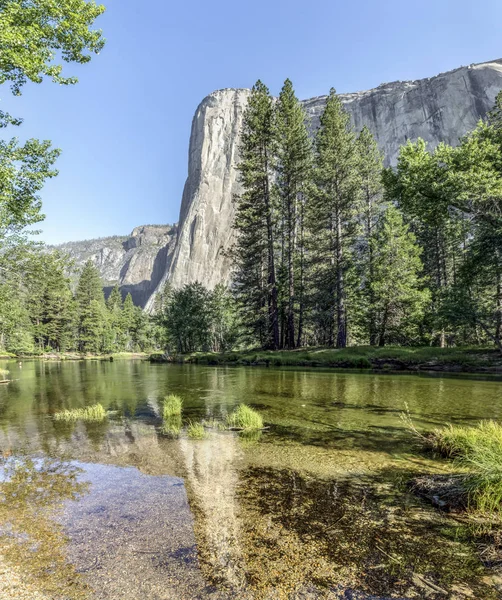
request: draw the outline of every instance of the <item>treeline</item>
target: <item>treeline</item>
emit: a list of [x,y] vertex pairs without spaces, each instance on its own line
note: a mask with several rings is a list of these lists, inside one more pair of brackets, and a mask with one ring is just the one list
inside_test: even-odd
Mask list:
[[20,354],[38,354],[48,352],[76,352],[97,354],[115,352],[149,350],[157,345],[158,332],[148,315],[134,305],[130,294],[123,300],[118,287],[114,287],[106,301],[102,282],[98,271],[89,260],[80,273],[74,292],[72,288],[70,277],[71,267],[67,257],[59,252],[47,253],[24,249],[22,256],[17,256],[15,270],[4,267],[0,284],[0,350]]
[[237,239],[232,251],[234,269],[233,286],[241,327],[247,343],[273,349],[323,345],[341,347],[357,344],[457,345],[494,343],[501,349],[502,316],[502,94],[487,121],[481,123],[454,148],[443,143],[430,152],[422,140],[402,146],[396,168],[383,168],[383,157],[367,127],[357,135],[339,97],[331,89],[313,141],[309,135],[307,116],[296,96],[288,79],[276,101],[260,81],[253,87],[244,117],[239,167],[243,192],[235,198]]

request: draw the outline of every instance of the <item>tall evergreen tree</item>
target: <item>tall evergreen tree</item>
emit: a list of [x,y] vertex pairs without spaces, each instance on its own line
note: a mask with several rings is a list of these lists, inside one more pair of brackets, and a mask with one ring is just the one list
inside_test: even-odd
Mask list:
[[363,232],[361,245],[359,249],[362,266],[362,277],[364,284],[364,319],[366,323],[370,345],[375,345],[377,337],[376,318],[374,309],[375,301],[373,294],[374,270],[374,243],[375,229],[383,209],[383,185],[382,181],[383,161],[383,155],[369,129],[365,126],[360,133],[357,141],[359,157],[359,163],[358,168],[361,181],[362,200],[361,211],[362,230]]
[[311,218],[312,234],[315,246],[314,259],[317,281],[317,306],[323,316],[324,325],[328,330],[327,342],[340,348],[346,347],[348,319],[346,277],[352,261],[351,251],[356,231],[356,220],[360,189],[359,164],[356,139],[352,130],[350,119],[334,89],[329,94],[316,137],[316,157],[315,180],[317,187]]
[[279,325],[278,286],[276,268],[276,209],[273,191],[274,163],[276,152],[276,136],[273,101],[267,87],[259,80],[253,87],[244,116],[241,139],[239,171],[243,189],[242,194],[235,198],[236,206],[236,215],[234,225],[237,235],[237,241],[233,250],[235,273],[235,291],[241,305],[243,318],[249,332],[260,339],[263,346],[276,349],[280,346]]
[[100,352],[103,346],[103,336],[106,325],[106,309],[104,296],[101,279],[98,271],[89,259],[84,266],[79,279],[76,291],[76,299],[78,307],[79,321],[79,346],[82,351],[95,353]]
[[305,206],[311,189],[313,160],[312,145],[307,131],[305,111],[295,95],[292,82],[287,78],[280,93],[276,108],[278,172],[277,185],[280,202],[282,295],[285,300],[285,331],[281,337],[285,342],[285,347],[292,348],[300,344],[303,335],[305,271]]
[[378,224],[372,241],[374,262],[373,269],[372,293],[379,346],[383,346],[390,340],[394,342],[407,343],[411,342],[417,344],[417,334],[425,306],[429,299],[429,292],[420,276],[423,268],[420,258],[421,250],[397,208],[390,206]]

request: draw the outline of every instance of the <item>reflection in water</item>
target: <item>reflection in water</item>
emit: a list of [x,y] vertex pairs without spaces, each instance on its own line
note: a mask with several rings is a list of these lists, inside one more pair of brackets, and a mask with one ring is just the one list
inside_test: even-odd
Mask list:
[[[180,598],[209,597],[246,599],[367,597],[436,598],[497,598],[464,527],[411,497],[400,484],[414,473],[446,468],[417,453],[399,417],[406,401],[418,428],[430,428],[449,419],[465,422],[480,418],[502,417],[501,383],[495,382],[263,369],[243,369],[165,366],[130,362],[50,364],[30,362],[8,390],[0,390],[0,449],[25,447],[48,456],[71,456],[85,471],[80,481],[92,481],[91,491],[78,503],[69,503],[61,520],[69,537],[64,551],[95,590],[93,598]],[[242,401],[259,408],[269,429],[252,437],[214,430],[206,440],[188,440],[182,428],[188,420],[220,421]],[[113,414],[107,422],[96,424],[55,422],[51,417],[57,410],[100,403]],[[184,414],[163,429],[158,402],[169,393],[179,394],[184,400]],[[205,580],[218,585],[219,591],[206,587]],[[198,559],[193,554],[196,539]]]
[[79,482],[77,478],[81,470],[72,464],[56,459],[47,458],[36,461],[28,457],[10,457],[3,460],[0,489],[0,545],[2,556],[18,570],[23,578],[28,577],[35,579],[41,591],[57,598],[61,597],[74,599],[87,597],[88,587],[67,559],[67,539],[62,528],[54,519],[62,507],[65,500],[76,500],[86,493],[88,488],[86,483]]
[[196,532],[200,550],[200,559],[206,573],[212,581],[222,583],[236,589],[243,587],[244,580],[241,566],[240,531],[236,493],[238,478],[237,470],[240,453],[236,436],[232,434],[215,433],[208,439],[196,442],[185,439],[179,439],[180,452],[184,458],[185,483],[195,521]]

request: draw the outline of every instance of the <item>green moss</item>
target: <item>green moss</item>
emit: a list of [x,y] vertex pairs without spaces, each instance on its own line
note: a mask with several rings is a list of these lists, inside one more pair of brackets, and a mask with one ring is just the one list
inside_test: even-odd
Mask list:
[[163,416],[164,420],[168,419],[173,416],[181,415],[183,402],[181,398],[176,395],[172,394],[165,397],[164,401],[163,412]]
[[263,428],[263,420],[260,414],[246,404],[240,404],[238,408],[227,417],[227,425],[231,428],[237,428],[245,430],[258,430]]
[[54,419],[58,421],[63,421],[70,422],[80,420],[91,422],[92,421],[101,421],[106,418],[107,414],[102,405],[98,403],[94,405],[82,408],[71,409],[55,413]]

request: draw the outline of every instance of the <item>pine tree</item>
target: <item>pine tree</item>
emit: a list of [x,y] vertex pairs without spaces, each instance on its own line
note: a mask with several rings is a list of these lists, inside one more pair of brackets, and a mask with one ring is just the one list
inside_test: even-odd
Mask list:
[[112,349],[119,352],[124,350],[124,338],[122,313],[123,305],[122,296],[118,285],[115,285],[107,299],[106,304],[109,315],[109,324]]
[[348,321],[346,276],[352,262],[351,251],[356,231],[356,218],[360,188],[357,145],[350,122],[350,117],[344,108],[334,89],[331,89],[316,137],[316,157],[315,180],[317,189],[310,217],[312,233],[317,292],[317,310],[321,316],[321,326],[328,330],[327,343],[340,348],[346,347]]
[[134,349],[135,312],[135,306],[130,293],[128,293],[124,301],[121,318],[121,329],[123,333],[125,342],[125,349],[129,351]]
[[234,227],[237,233],[237,239],[233,251],[235,274],[235,291],[240,304],[244,322],[250,334],[259,338],[263,346],[273,349],[280,348],[279,324],[278,291],[276,268],[276,210],[273,191],[274,159],[276,152],[276,137],[273,100],[264,84],[259,80],[253,87],[244,116],[241,140],[239,170],[244,193],[235,198],[236,212]]
[[383,155],[379,149],[375,140],[369,129],[365,126],[360,133],[357,140],[359,159],[358,169],[361,180],[362,202],[361,215],[363,234],[361,248],[359,249],[362,260],[362,277],[364,284],[365,319],[367,326],[370,345],[375,345],[377,336],[376,321],[374,310],[373,286],[374,276],[374,256],[373,251],[374,247],[373,240],[377,223],[383,209],[383,185],[382,181],[383,161]]
[[295,95],[291,81],[287,78],[281,91],[276,108],[278,172],[277,185],[280,200],[281,244],[281,256],[282,294],[285,299],[285,334],[280,336],[285,342],[285,347],[292,348],[300,344],[303,334],[305,271],[305,206],[311,186],[313,157],[311,144],[306,125],[306,113]]
[[385,216],[379,221],[373,240],[374,272],[372,284],[372,291],[379,345],[384,346],[390,339],[394,342],[415,342],[419,324],[423,316],[424,309],[429,300],[429,291],[425,288],[421,274],[423,267],[420,258],[421,251],[414,235],[403,221],[402,215],[396,207],[390,206],[386,211]]
[[106,309],[104,296],[101,279],[98,271],[89,259],[84,266],[79,279],[76,292],[76,299],[78,307],[79,319],[79,346],[82,351],[96,353],[101,351],[103,347],[103,336],[106,326]]

